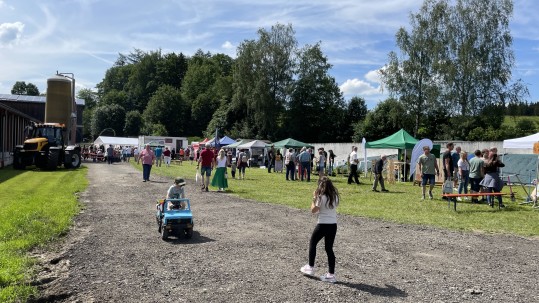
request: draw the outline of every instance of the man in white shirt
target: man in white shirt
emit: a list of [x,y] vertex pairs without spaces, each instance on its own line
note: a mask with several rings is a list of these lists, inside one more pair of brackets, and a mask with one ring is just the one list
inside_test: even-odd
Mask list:
[[349,157],[350,165],[350,173],[348,179],[348,184],[352,184],[354,180],[356,184],[360,184],[358,175],[357,171],[359,162],[359,159],[357,153],[357,148],[358,147],[354,146],[351,153]]

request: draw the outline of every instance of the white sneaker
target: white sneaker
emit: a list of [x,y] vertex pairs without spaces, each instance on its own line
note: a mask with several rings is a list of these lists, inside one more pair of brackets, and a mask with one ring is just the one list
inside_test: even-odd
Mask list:
[[308,275],[313,275],[314,273],[314,267],[311,267],[311,266],[307,264],[308,265],[306,265],[302,267],[301,267],[300,271],[305,274]]
[[433,195],[432,192],[429,191],[429,197],[431,201],[433,199]]
[[425,195],[423,195],[421,199],[421,200],[425,200]]
[[332,274],[326,273],[325,275],[321,276],[320,275],[320,280],[326,282],[334,283],[336,282],[336,278],[334,274]]
[[462,198],[461,197],[457,197],[457,201],[462,201]]

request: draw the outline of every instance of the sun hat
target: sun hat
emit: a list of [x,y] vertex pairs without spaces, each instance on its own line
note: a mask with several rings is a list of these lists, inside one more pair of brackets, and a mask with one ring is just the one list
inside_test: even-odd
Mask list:
[[184,186],[186,183],[184,179],[180,177],[176,177],[174,181],[175,184],[182,186]]

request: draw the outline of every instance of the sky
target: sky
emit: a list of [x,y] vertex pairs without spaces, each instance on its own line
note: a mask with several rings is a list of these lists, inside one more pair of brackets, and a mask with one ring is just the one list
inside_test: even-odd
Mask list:
[[[257,31],[261,28],[268,30],[277,23],[292,25],[299,47],[319,42],[332,67],[329,73],[336,80],[346,100],[356,96],[365,98],[369,110],[388,97],[380,82],[377,71],[386,64],[389,52],[398,50],[395,44],[395,34],[400,27],[408,27],[410,13],[418,11],[423,1],[417,0],[192,0],[39,0],[0,0],[0,93],[9,94],[16,81],[36,84],[43,94],[46,90],[46,79],[58,72],[75,74],[77,89],[85,88],[94,89],[121,53],[128,54],[135,49],[154,51],[160,49],[164,53],[175,52],[190,56],[200,49],[213,54],[223,53],[235,58],[237,46],[245,40],[258,39]],[[512,72],[513,80],[522,79],[530,91],[529,102],[539,102],[539,3],[534,0],[514,0],[513,18],[510,26],[514,41],[515,65]]]

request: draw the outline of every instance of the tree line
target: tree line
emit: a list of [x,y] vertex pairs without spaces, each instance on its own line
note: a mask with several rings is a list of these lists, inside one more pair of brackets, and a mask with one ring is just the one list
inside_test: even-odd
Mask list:
[[310,142],[325,141],[350,142],[353,135],[352,123],[363,119],[367,111],[365,100],[359,97],[352,98],[349,102],[345,101],[335,80],[329,73],[331,66],[321,49],[320,43],[299,47],[292,25],[275,24],[270,30],[260,29],[256,40],[246,40],[239,45],[236,59],[224,54],[213,54],[200,50],[190,57],[174,53],[163,54],[160,50],[146,52],[136,49],[128,54],[120,54],[114,65],[106,71],[103,81],[97,84],[97,92],[87,89],[79,91],[79,96],[87,101],[84,116],[86,136],[94,138],[107,128],[113,128],[116,134],[121,136],[156,135],[183,136],[213,136],[216,130],[233,138],[258,138],[274,140],[290,137]]

